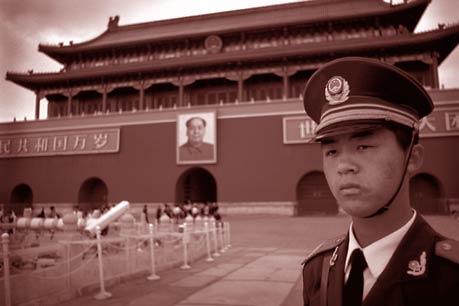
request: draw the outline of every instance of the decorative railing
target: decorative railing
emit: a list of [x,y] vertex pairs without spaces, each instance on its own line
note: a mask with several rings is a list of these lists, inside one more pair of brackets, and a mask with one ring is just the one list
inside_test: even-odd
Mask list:
[[[3,276],[0,280],[0,299],[7,306],[34,303],[42,305],[50,305],[62,300],[71,298],[85,291],[99,288],[99,292],[93,297],[97,299],[109,298],[111,294],[105,289],[105,282],[115,283],[122,279],[148,274],[148,280],[160,279],[156,272],[180,266],[181,269],[190,269],[190,263],[205,256],[207,261],[212,261],[230,247],[229,223],[217,222],[213,219],[201,218],[187,218],[183,224],[175,224],[168,222],[154,224],[138,223],[110,225],[109,235],[102,237],[99,227],[95,240],[77,232],[61,231],[55,233],[53,240],[34,247],[13,247],[10,238],[21,233],[16,232],[10,236],[7,232],[2,235],[1,270]],[[34,234],[35,230],[29,230]]]

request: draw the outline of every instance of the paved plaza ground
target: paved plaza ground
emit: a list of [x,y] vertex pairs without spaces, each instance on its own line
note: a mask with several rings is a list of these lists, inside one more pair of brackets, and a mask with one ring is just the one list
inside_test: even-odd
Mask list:
[[[159,280],[149,281],[144,277],[138,277],[106,289],[113,294],[112,298],[100,301],[93,298],[95,291],[69,301],[58,303],[63,306],[123,305],[130,306],[238,306],[277,306],[302,305],[301,290],[301,262],[306,255],[310,251],[323,240],[336,236],[346,231],[351,220],[347,217],[297,217],[275,216],[230,216],[223,219],[231,223],[231,248],[209,264],[205,259],[192,263],[190,270],[173,269],[161,272]],[[459,222],[448,216],[434,216],[426,218],[439,232],[451,237],[459,237]]]

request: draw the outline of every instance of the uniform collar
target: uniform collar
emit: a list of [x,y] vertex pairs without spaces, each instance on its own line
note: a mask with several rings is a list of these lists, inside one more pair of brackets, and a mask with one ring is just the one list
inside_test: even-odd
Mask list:
[[345,273],[348,273],[350,268],[349,266],[350,256],[355,249],[361,249],[363,252],[370,272],[374,278],[378,278],[385,268],[403,238],[414,222],[417,214],[414,209],[410,219],[400,228],[386,236],[376,241],[364,248],[361,247],[356,238],[353,232],[353,227],[351,223],[349,233],[349,246],[347,252],[345,264]]

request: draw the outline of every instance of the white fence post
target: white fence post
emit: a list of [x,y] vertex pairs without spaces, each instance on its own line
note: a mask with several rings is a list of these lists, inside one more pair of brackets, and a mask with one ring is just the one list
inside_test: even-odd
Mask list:
[[66,259],[67,265],[67,276],[68,274],[67,281],[67,289],[71,290],[71,245],[70,243],[66,243],[65,245],[66,247],[66,251],[67,261]]
[[204,224],[206,239],[207,256],[206,260],[207,262],[211,262],[214,261],[214,260],[211,255],[210,243],[209,230],[209,226],[207,221],[206,220]]
[[223,222],[217,222],[218,235],[220,244],[220,253],[225,253],[226,251],[226,249],[224,245],[223,234],[224,229],[223,226]]
[[218,251],[217,231],[215,220],[212,220],[211,223],[212,233],[213,231],[214,248],[215,252],[214,252],[213,256],[216,257],[220,256],[220,253]]
[[126,268],[125,274],[128,276],[131,270],[131,264],[130,247],[131,241],[127,235],[125,238],[125,254],[126,258],[125,263],[126,261],[125,270]]
[[99,268],[100,292],[95,295],[94,298],[98,300],[102,300],[107,299],[112,297],[112,293],[105,291],[103,265],[102,253],[101,230],[100,226],[96,226],[97,247],[98,254]]
[[183,235],[182,240],[183,244],[184,256],[184,263],[181,267],[181,269],[189,269],[192,267],[188,265],[188,250],[187,246],[189,239],[189,235],[187,229],[187,225],[185,222],[183,225]]
[[150,244],[151,264],[151,275],[146,278],[149,280],[157,280],[161,278],[156,274],[155,264],[155,260],[154,241],[154,229],[153,224],[149,223]]
[[227,249],[230,248],[231,248],[230,235],[230,223],[228,222],[226,222],[226,232],[225,230],[226,234],[227,244]]
[[5,302],[5,306],[11,306],[11,299],[10,274],[9,253],[9,237],[8,233],[4,233],[1,237],[2,237],[3,253],[3,259],[4,281],[4,285],[5,293],[4,291]]

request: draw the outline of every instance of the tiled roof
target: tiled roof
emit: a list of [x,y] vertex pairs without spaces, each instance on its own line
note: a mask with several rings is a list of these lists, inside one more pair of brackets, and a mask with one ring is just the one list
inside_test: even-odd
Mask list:
[[306,48],[302,45],[275,47],[245,51],[222,53],[196,57],[188,57],[127,64],[112,65],[60,72],[44,73],[23,73],[7,72],[6,79],[25,87],[31,89],[55,82],[67,81],[105,77],[143,72],[162,71],[169,69],[175,70],[179,68],[213,66],[234,61],[239,62],[300,56],[307,57],[333,53],[337,55],[344,53],[349,54],[356,54],[383,49],[387,51],[394,50],[402,50],[406,47],[410,50],[421,50],[436,51],[439,55],[439,65],[459,43],[459,23],[439,29],[415,34],[410,33],[402,35],[353,40],[311,44]]
[[[99,36],[91,40],[77,44],[57,46],[53,45],[40,45],[39,50],[56,59],[62,59],[59,55],[70,54],[76,52],[149,42],[166,41],[170,39],[181,39],[207,35],[258,29],[266,29],[295,24],[311,24],[336,20],[357,19],[361,17],[376,16],[382,17],[390,15],[394,23],[403,23],[412,32],[430,1],[431,0],[413,0],[401,5],[391,5],[381,0],[313,0],[261,7],[165,20],[121,26],[115,25],[109,28]],[[399,19],[394,17],[400,15]]]

